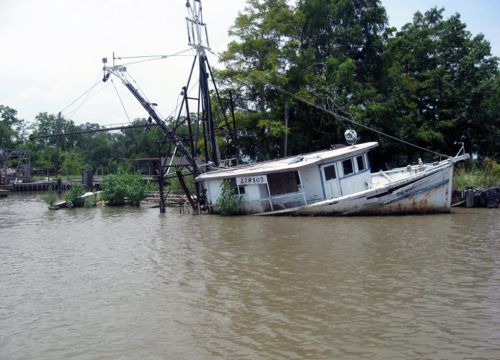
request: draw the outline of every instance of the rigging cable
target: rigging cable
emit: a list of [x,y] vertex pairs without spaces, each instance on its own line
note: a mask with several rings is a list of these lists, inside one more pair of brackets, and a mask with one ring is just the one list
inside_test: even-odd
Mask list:
[[107,86],[105,85],[103,86],[92,94],[88,93],[84,100],[71,112],[67,115],[69,119],[70,118],[77,113],[77,111],[86,103],[92,98],[100,92]]
[[171,57],[180,56],[192,56],[190,55],[184,55],[185,53],[190,52],[193,50],[190,48],[168,55],[157,55],[137,56],[123,57],[119,57],[113,58],[117,60],[134,59],[143,59],[141,60],[133,61],[126,63],[120,65],[125,66],[137,64],[146,62],[159,60],[166,59]]
[[121,97],[116,86],[115,85],[113,80],[112,78],[110,79],[113,86],[118,97],[125,114],[129,122],[131,122],[131,120],[125,106]]
[[97,82],[79,96],[64,108],[60,111],[62,113],[83,97],[90,92],[98,85],[102,82],[102,79],[100,77]]
[[349,122],[355,125],[366,129],[374,132],[380,135],[405,144],[413,147],[433,154],[442,157],[448,158],[451,156],[434,151],[425,148],[407,141],[385,133],[379,130],[370,127],[354,120],[353,120],[351,115],[347,113],[349,117],[341,115],[337,112],[331,110],[319,105],[315,104],[310,101],[300,97],[282,88],[277,85],[269,83],[269,85],[277,90],[282,93],[310,106],[333,116],[339,120]]

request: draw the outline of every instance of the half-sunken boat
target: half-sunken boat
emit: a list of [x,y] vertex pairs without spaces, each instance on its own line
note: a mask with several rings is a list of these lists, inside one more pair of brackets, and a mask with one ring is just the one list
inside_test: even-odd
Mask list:
[[[183,99],[175,125],[166,121],[156,109],[156,103],[149,101],[128,74],[126,64],[117,64],[117,60],[130,59],[113,56],[112,66],[107,65],[107,58],[103,59],[104,82],[112,76],[120,79],[149,115],[150,122],[155,122],[165,135],[161,146],[168,144],[168,154],[176,154],[186,160],[186,173],[195,178],[194,195],[184,181],[184,172],[176,169],[176,175],[195,213],[208,209],[208,213],[217,213],[217,200],[221,196],[224,182],[228,181],[238,196],[242,212],[246,214],[279,215],[336,215],[450,212],[453,164],[469,157],[462,151],[457,155],[435,163],[411,165],[387,171],[372,172],[367,152],[379,145],[375,141],[356,145],[357,137],[354,130],[350,129],[345,133],[348,146],[272,161],[229,168],[222,168],[217,145],[209,85],[209,78],[211,78],[220,109],[224,109],[206,54],[210,49],[206,26],[203,20],[201,0],[186,1],[189,17],[186,18],[189,44],[195,55],[187,83],[181,92]],[[164,156],[159,167],[160,211],[165,212],[164,181],[168,176],[170,166]],[[199,68],[198,97],[187,95],[194,68]],[[235,124],[231,128],[224,112],[223,117],[233,145],[237,144],[237,130]],[[193,133],[192,124],[203,133],[204,162],[198,154],[199,131]],[[176,133],[177,125],[187,123],[188,129],[187,142]],[[190,110],[189,101],[197,101],[198,115],[192,120]],[[151,60],[170,57],[162,55],[147,57]],[[343,118],[349,122],[361,126],[351,119]],[[143,62],[145,57],[134,58],[139,62]],[[237,160],[241,156],[236,145]],[[179,117],[184,109],[186,113],[184,118]]]
[[372,172],[367,152],[378,146],[378,142],[368,142],[283,159],[204,173],[197,177],[197,181],[202,183],[206,193],[207,205],[211,212],[217,213],[216,201],[221,194],[223,181],[228,181],[240,197],[242,212],[248,214],[273,215],[317,215],[406,214],[449,212],[451,207],[453,164],[470,156],[461,152],[454,157],[442,161],[426,164],[419,160],[419,164],[385,171]]

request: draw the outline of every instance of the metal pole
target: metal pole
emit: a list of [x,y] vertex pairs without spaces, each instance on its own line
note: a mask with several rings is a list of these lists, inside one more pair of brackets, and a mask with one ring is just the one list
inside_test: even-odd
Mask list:
[[[60,174],[60,157],[59,150],[61,146],[62,135],[57,138],[56,157],[57,158],[56,163],[56,184],[57,192],[60,194],[62,192],[61,187],[61,180],[59,176]],[[57,131],[60,135],[62,133],[61,126],[61,112],[58,113],[57,123],[57,127],[58,127]]]
[[285,102],[285,128],[286,130],[284,140],[284,157],[287,157],[288,137],[288,129],[289,115],[289,111],[288,102]]
[[[196,161],[196,151],[194,143],[194,139],[192,129],[192,125],[189,108],[189,103],[187,91],[187,87],[183,87],[184,100],[186,107],[188,127],[190,144],[191,146],[191,154],[192,158]],[[200,193],[199,184],[195,180],[195,185],[196,199],[194,204],[197,207],[192,209],[198,213],[199,213],[200,209]],[[197,169],[193,169],[193,176],[195,179],[198,175]]]
[[213,119],[213,115],[211,111],[211,106],[209,90],[208,85],[208,74],[206,66],[206,56],[203,54],[199,56],[200,66],[200,82],[202,101],[203,109],[207,117],[207,121],[209,138],[211,146],[212,160],[215,166],[218,167],[219,163],[215,134],[215,128]]
[[159,159],[159,165],[158,174],[159,178],[158,179],[159,186],[160,204],[160,213],[165,213],[166,211],[165,207],[164,188],[164,167],[161,158],[161,147],[160,143],[157,143]]
[[233,97],[231,89],[229,92],[230,104],[230,109],[233,122],[234,142],[235,150],[236,164],[239,165],[240,150],[236,124],[234,108],[234,102]]

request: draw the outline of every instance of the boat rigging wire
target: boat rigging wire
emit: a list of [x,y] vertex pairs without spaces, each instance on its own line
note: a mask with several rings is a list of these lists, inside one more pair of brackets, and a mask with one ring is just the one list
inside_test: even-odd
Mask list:
[[[315,104],[310,101],[303,98],[284,89],[277,85],[270,83],[267,84],[280,92],[312,107],[331,115],[336,118],[342,121],[348,122],[355,125],[374,132],[380,135],[405,144],[423,151],[425,151],[441,157],[449,158],[450,156],[431,150],[425,148],[407,141],[388,134],[363,124],[353,119],[351,115],[344,111],[349,117],[342,115],[335,111],[331,110],[319,105]],[[244,85],[248,86],[247,84]]]
[[121,97],[116,86],[115,85],[113,80],[112,78],[110,79],[113,86],[118,97],[125,114],[129,122],[131,122],[131,120],[125,106]]
[[86,103],[104,89],[106,86],[104,85],[96,91],[94,93],[90,94],[90,91],[85,98],[73,111],[68,114],[67,115],[68,118],[70,118],[75,115],[78,110]]
[[101,77],[99,77],[98,81],[85,91],[79,96],[60,111],[62,113],[83,97],[88,93],[92,91],[95,87],[101,83],[102,81]]
[[188,52],[192,52],[192,48],[190,48],[168,55],[153,55],[139,56],[119,57],[115,57],[112,59],[117,60],[136,59],[140,59],[142,60],[133,61],[126,63],[121,64],[121,65],[126,66],[153,61],[167,59],[171,57],[182,56],[192,56],[190,55],[183,55]]

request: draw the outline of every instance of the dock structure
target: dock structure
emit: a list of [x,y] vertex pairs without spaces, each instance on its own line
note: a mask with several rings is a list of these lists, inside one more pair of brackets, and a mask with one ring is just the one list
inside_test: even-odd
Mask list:
[[[61,191],[65,191],[69,190],[72,186],[77,184],[81,185],[83,181],[76,181],[72,180],[64,181],[59,181],[49,181],[20,182],[10,184],[5,186],[6,189],[15,192],[35,192],[53,190]],[[93,181],[93,189],[100,189],[100,181]]]
[[[19,180],[24,182],[28,182],[32,181],[30,155],[30,151],[19,149],[10,149],[0,148],[0,185],[7,185],[16,180]],[[11,161],[17,164],[15,168],[10,167]]]
[[8,196],[9,191],[8,190],[0,189],[0,198],[4,198]]

